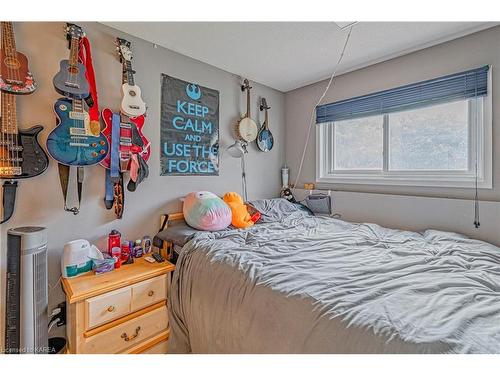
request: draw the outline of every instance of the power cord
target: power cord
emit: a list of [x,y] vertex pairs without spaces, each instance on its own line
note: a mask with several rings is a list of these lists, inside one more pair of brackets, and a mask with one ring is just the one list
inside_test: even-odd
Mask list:
[[310,138],[314,117],[316,110],[316,108],[321,102],[330,88],[339,66],[343,59],[345,51],[349,41],[354,24],[349,27],[349,30],[339,58],[333,72],[327,85],[323,93],[313,108],[311,114],[308,130],[299,167],[297,175],[295,182],[293,186],[295,188],[297,187],[297,183],[300,177],[304,161],[308,143]]

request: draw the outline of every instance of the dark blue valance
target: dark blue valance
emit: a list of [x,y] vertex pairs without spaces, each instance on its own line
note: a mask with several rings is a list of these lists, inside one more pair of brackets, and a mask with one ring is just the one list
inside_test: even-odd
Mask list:
[[488,87],[488,75],[489,65],[480,68],[403,86],[366,95],[319,106],[316,109],[316,123],[322,123],[383,114],[418,108],[441,103],[487,95]]

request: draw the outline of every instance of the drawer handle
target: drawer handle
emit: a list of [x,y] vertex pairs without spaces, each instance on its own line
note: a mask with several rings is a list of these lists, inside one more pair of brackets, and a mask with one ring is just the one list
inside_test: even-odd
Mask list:
[[151,297],[154,295],[154,291],[152,290],[151,289],[148,293],[148,296]]
[[115,307],[113,306],[109,306],[107,310],[109,312],[113,312],[115,309]]
[[139,332],[141,328],[142,327],[138,326],[135,331],[135,333],[134,335],[130,337],[125,333],[122,334],[121,337],[122,338],[127,342],[132,340],[136,338],[139,334]]

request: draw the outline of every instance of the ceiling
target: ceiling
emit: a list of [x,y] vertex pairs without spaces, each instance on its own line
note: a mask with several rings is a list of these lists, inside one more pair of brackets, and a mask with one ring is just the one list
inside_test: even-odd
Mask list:
[[[329,77],[339,56],[349,28],[341,30],[335,22],[105,22],[109,26],[230,72],[271,87],[284,92],[322,80]],[[361,22],[355,24],[341,65],[338,70],[338,74],[350,71],[465,35],[496,25],[498,23],[472,22]]]

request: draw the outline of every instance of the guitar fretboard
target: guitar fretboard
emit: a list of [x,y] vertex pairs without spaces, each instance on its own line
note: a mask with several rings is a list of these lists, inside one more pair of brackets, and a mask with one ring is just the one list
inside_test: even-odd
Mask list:
[[71,37],[70,48],[70,57],[69,59],[70,65],[74,67],[77,66],[78,62],[79,39],[80,38],[75,37]]
[[17,117],[16,100],[16,96],[2,91],[1,94],[1,132],[5,134],[18,134]]
[[2,48],[6,56],[13,57],[17,55],[14,35],[12,22],[1,22],[1,34]]
[[134,73],[132,67],[131,61],[129,61],[125,60],[123,64],[123,77],[124,83],[128,83],[129,85],[133,86],[135,85],[134,80]]

